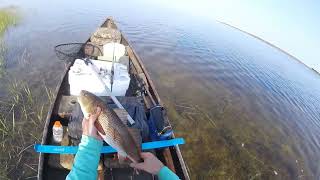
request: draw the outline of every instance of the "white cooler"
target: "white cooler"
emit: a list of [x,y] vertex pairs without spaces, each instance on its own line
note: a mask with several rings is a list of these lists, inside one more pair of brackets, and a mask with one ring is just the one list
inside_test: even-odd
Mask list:
[[[77,59],[74,64],[70,69],[68,74],[68,78],[70,86],[70,95],[79,95],[81,90],[86,90],[98,96],[110,96],[105,89],[104,84],[102,84],[92,71],[91,68],[86,65],[83,60]],[[118,63],[114,63],[114,77],[113,81],[112,94],[115,96],[125,96],[125,95],[130,83],[130,76],[128,73],[127,67],[125,65]],[[96,67],[100,70],[100,76],[110,90],[111,90],[110,77],[112,65],[112,62],[105,61],[91,60]]]

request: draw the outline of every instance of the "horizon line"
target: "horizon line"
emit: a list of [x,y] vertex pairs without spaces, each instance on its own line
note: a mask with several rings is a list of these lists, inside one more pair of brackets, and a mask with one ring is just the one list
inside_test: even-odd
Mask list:
[[265,43],[275,48],[281,52],[285,54],[302,64],[309,69],[315,72],[320,75],[320,71],[316,70],[316,69],[309,66],[299,59],[288,52],[275,45],[268,41],[258,36],[243,30],[239,28],[225,22],[219,20],[215,20],[220,23],[228,26],[235,29],[240,31],[257,39],[260,40]]

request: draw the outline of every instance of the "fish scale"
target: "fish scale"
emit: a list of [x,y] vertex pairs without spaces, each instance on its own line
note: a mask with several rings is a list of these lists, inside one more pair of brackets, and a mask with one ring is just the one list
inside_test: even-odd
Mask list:
[[[105,137],[108,137],[105,139],[107,143],[111,145],[114,144],[113,146],[118,146],[118,149],[122,148],[123,149],[121,146],[123,142],[123,140],[121,137],[121,133],[117,130],[121,128],[127,128],[126,127],[122,127],[123,124],[116,121],[111,123],[108,121],[108,117],[104,112],[102,113],[101,113],[98,119],[98,121],[103,129],[105,133]],[[119,127],[121,127],[120,128],[116,128]]]

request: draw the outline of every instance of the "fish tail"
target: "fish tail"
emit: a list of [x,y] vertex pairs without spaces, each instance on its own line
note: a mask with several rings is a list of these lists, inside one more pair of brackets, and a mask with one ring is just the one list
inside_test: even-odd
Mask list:
[[139,163],[143,162],[143,159],[141,158],[137,159],[133,157],[128,155],[127,157],[133,162],[135,163]]

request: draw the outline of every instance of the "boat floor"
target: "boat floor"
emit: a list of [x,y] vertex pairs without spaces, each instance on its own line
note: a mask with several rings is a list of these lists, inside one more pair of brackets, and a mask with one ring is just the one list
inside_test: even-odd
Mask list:
[[[128,167],[124,167],[120,165],[117,160],[115,161],[112,160],[113,155],[104,154],[100,157],[103,163],[103,170],[98,171],[99,175],[104,177],[104,179],[130,179],[130,180],[134,179],[138,179],[147,180],[154,179],[154,176],[148,173],[143,172],[139,172],[137,175],[132,168]],[[48,154],[45,159],[47,165],[45,171],[46,172],[44,178],[47,179],[65,179],[67,175],[70,171],[66,169],[61,165],[62,161],[63,161],[61,157],[67,157],[68,161],[73,161],[73,155]],[[70,96],[62,95],[59,100],[58,106],[56,109],[57,111],[53,113],[51,124],[49,130],[51,130],[53,123],[56,119],[60,119],[63,126],[68,126],[68,118],[71,115],[74,108],[77,103],[76,96]],[[136,101],[136,103],[142,103],[143,99],[140,97],[133,97],[121,96],[117,99],[122,103]],[[112,107],[115,107],[110,97],[100,97],[104,102]],[[51,145],[57,145],[51,141],[48,143]],[[49,131],[49,135],[53,133]],[[68,134],[63,136],[68,137]],[[67,143],[70,145],[70,142]],[[124,118],[126,119],[126,115]]]
[[[105,171],[99,173],[99,177],[100,176],[104,177],[100,179],[113,180],[131,180],[135,179],[144,180],[150,180],[157,179],[156,177],[150,174],[145,172],[139,171],[139,174],[136,174],[132,168],[108,168],[104,170]],[[49,180],[65,179],[68,174],[70,171],[69,170],[53,168],[48,168],[47,171],[47,175],[43,178]]]

